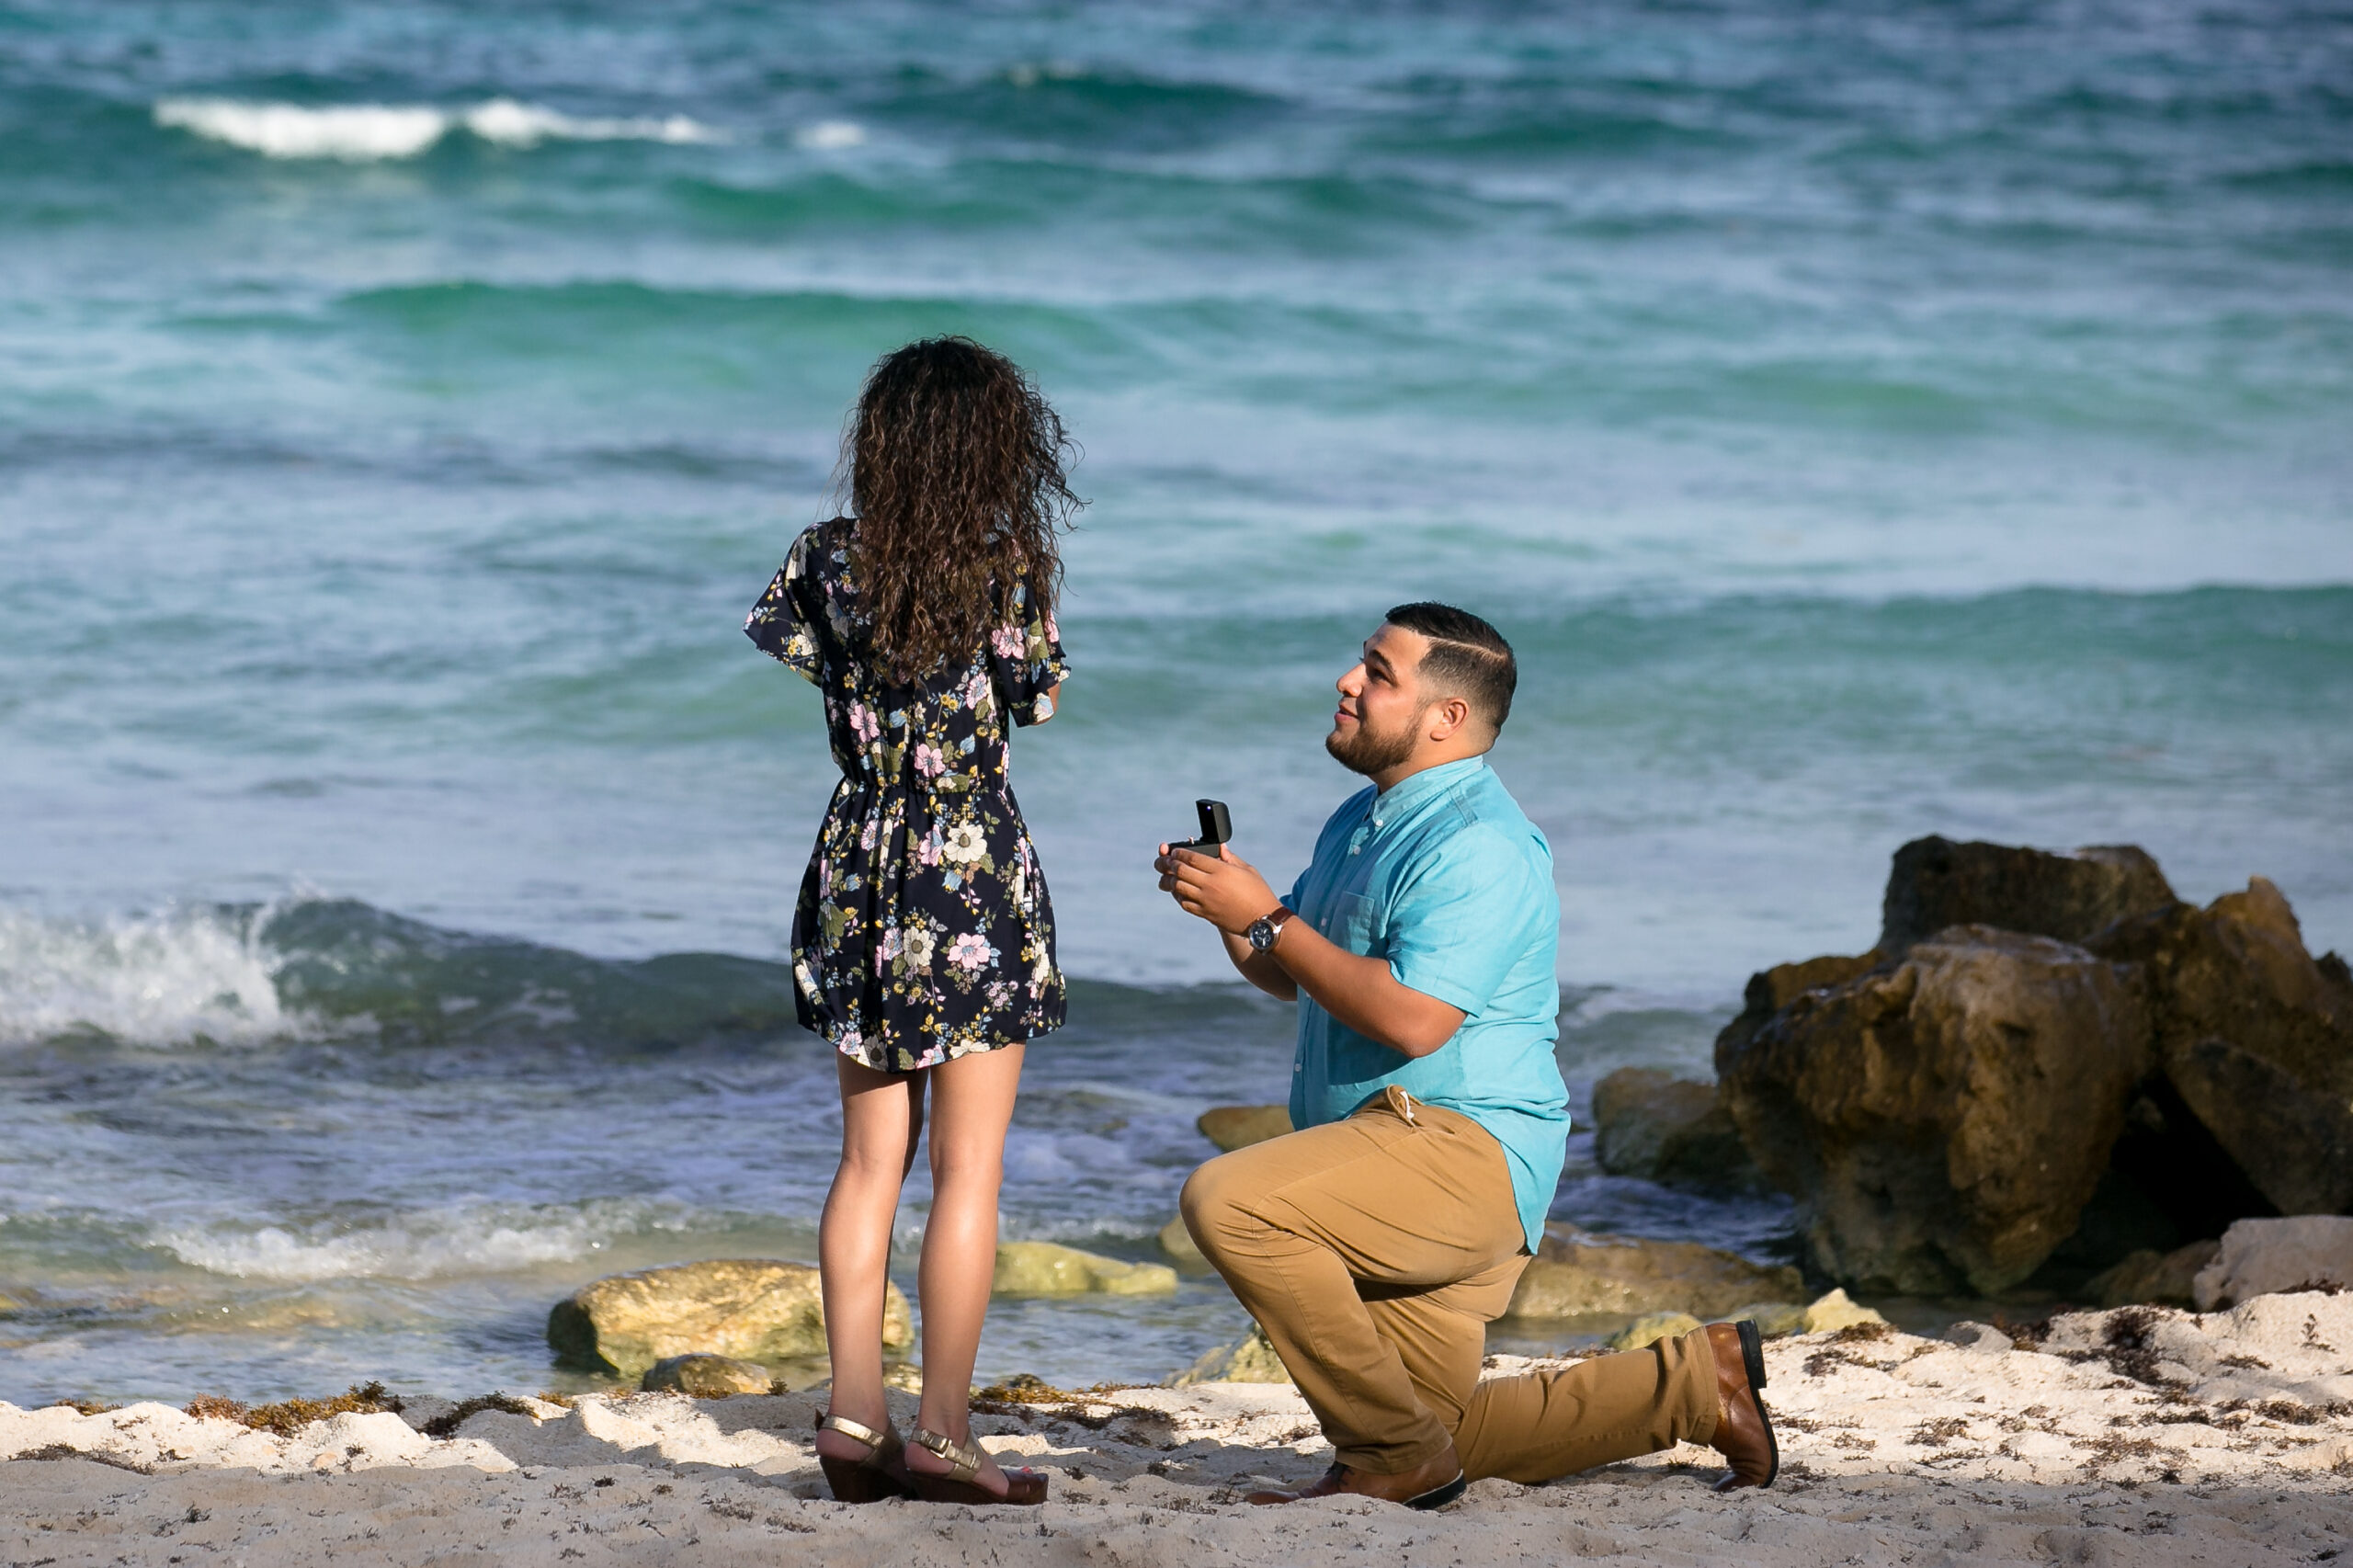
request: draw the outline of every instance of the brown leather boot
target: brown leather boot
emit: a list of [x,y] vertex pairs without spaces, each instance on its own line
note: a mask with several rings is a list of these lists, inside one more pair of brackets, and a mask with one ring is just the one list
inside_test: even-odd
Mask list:
[[1737,1323],[1710,1324],[1706,1331],[1715,1358],[1721,1410],[1711,1445],[1726,1458],[1730,1470],[1715,1485],[1716,1492],[1770,1485],[1779,1473],[1778,1446],[1768,1415],[1757,1392],[1766,1383],[1760,1336],[1754,1321],[1743,1320]]
[[1310,1498],[1342,1494],[1369,1496],[1397,1503],[1424,1512],[1443,1507],[1460,1499],[1468,1485],[1456,1449],[1450,1440],[1437,1457],[1412,1471],[1385,1476],[1335,1462],[1321,1480],[1298,1491],[1269,1490],[1249,1493],[1245,1500],[1255,1505],[1279,1505]]

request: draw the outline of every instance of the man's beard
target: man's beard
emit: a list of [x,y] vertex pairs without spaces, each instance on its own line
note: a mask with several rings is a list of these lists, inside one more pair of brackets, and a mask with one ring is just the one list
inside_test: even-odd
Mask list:
[[1326,737],[1325,747],[1331,756],[1351,771],[1369,777],[1401,765],[1412,756],[1416,741],[1416,722],[1411,720],[1398,725],[1394,731],[1385,733],[1375,732],[1359,717],[1354,736],[1346,738],[1337,728]]

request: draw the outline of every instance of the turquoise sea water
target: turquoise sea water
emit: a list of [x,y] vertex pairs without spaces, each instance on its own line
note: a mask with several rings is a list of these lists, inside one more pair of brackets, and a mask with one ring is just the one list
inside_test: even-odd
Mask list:
[[[1037,1051],[1015,1146],[1008,1228],[1146,1256],[1212,1102],[1276,1097],[1288,1077],[1282,1013],[1221,987],[1215,950],[1151,892],[1142,861],[1206,793],[1230,801],[1245,853],[1286,875],[1350,782],[1319,751],[1329,682],[1387,604],[1442,596],[1488,613],[1522,649],[1523,698],[1495,763],[1557,848],[1571,1079],[1631,1060],[1697,1065],[1751,968],[1871,941],[1887,854],[1915,835],[2147,846],[2189,897],[2272,876],[2321,949],[2353,936],[2353,10],[2340,5],[1326,6],[0,5],[0,1290],[40,1297],[0,1328],[0,1396],[315,1391],[369,1375],[452,1392],[548,1381],[538,1322],[551,1299],[607,1267],[751,1250],[806,1254],[831,1137],[824,1056],[792,1027],[776,964],[830,770],[812,696],[736,630],[795,529],[823,514],[841,414],[872,358],[916,333],[969,331],[1031,367],[1086,447],[1063,624],[1078,672],[1055,725],[1022,735],[1015,764],[1081,987],[1068,1035]],[[1195,1282],[1174,1302],[999,1306],[982,1368],[1070,1381],[1165,1376],[1239,1322],[1219,1288]],[[1558,1212],[1774,1253],[1786,1213],[1593,1176],[1579,1145]]]

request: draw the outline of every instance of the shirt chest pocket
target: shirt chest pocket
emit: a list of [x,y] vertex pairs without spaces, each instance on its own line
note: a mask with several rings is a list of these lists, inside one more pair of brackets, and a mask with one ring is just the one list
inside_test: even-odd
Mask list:
[[1347,950],[1359,955],[1373,956],[1381,952],[1385,935],[1379,918],[1380,910],[1376,901],[1361,893],[1343,892],[1334,895],[1324,933],[1329,940]]

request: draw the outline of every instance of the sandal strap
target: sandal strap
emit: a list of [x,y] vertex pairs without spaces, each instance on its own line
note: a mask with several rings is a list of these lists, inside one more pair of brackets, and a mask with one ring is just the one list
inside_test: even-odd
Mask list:
[[884,1449],[888,1440],[884,1432],[879,1432],[854,1420],[836,1415],[829,1415],[820,1423],[819,1430],[832,1430],[842,1434],[879,1453]]
[[966,1448],[940,1434],[917,1426],[912,1436],[912,1440],[950,1464],[953,1479],[969,1482],[976,1478],[986,1456],[975,1448]]

